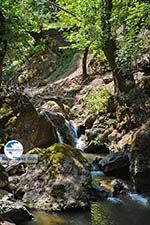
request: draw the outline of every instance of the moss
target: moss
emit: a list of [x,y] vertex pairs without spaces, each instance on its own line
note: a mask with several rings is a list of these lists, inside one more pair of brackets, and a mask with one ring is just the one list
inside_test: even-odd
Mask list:
[[0,109],[0,116],[7,115],[11,113],[12,113],[12,111],[10,107],[9,108],[7,104],[3,104],[3,105]]
[[[47,162],[47,173],[48,173],[50,178],[56,178],[58,175],[59,177],[59,169],[65,162],[70,163],[68,162],[73,161],[74,164],[76,169],[80,172],[80,169],[83,163],[87,163],[87,161],[78,150],[73,148],[70,146],[66,144],[54,144],[48,148],[40,149],[41,148],[36,148],[30,151],[28,154],[38,154],[40,160],[46,160]],[[71,170],[71,167],[70,168]]]
[[86,98],[87,105],[89,112],[96,115],[97,114],[105,112],[107,104],[108,104],[108,99],[110,98],[111,94],[107,89],[100,89],[89,93]]

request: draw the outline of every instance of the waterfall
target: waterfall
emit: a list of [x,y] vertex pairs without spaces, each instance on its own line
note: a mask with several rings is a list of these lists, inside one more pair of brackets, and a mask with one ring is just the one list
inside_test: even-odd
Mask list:
[[70,133],[74,141],[74,147],[81,150],[85,147],[85,144],[83,140],[82,141],[82,137],[79,137],[78,133],[78,129],[74,121],[72,120],[68,121],[67,120],[67,124],[70,131]]
[[63,144],[61,143],[63,143],[63,139],[61,135],[58,130],[56,132],[58,137],[59,143]]

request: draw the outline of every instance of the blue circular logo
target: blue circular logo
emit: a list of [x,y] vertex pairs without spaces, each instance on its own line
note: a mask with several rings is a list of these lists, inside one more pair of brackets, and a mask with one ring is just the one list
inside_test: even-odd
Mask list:
[[23,145],[19,142],[16,140],[12,140],[8,142],[7,143],[4,148],[4,152],[6,156],[10,159],[15,159],[13,160],[20,158],[22,156],[23,152]]

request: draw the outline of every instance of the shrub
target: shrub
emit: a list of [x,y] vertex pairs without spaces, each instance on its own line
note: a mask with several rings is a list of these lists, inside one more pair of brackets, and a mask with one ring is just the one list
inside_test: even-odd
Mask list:
[[106,89],[100,89],[89,93],[86,98],[87,106],[90,113],[94,114],[98,115],[97,114],[105,112],[107,104],[109,98],[112,94]]

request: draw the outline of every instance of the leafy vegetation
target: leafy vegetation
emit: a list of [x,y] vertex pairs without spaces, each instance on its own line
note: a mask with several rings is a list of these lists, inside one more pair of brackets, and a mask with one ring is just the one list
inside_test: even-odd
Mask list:
[[90,46],[90,49],[97,52],[103,51],[113,73],[115,88],[115,92],[129,92],[135,85],[132,72],[131,63],[134,57],[137,53],[142,45],[142,40],[138,38],[138,34],[149,25],[149,17],[150,7],[148,3],[144,1],[140,1],[136,0],[132,1],[125,0],[121,1],[111,0],[103,1],[105,0],[90,2],[87,0],[83,1],[79,0],[73,1],[75,0],[57,0],[58,4],[67,10],[67,12],[71,12],[70,14],[60,11],[59,16],[60,20],[67,26],[72,28],[72,32],[66,35],[69,41],[72,42],[72,46],[79,49],[84,49]]
[[105,111],[109,97],[111,96],[111,93],[106,89],[99,89],[101,90],[97,90],[89,93],[86,98],[87,104],[87,105],[89,112],[96,115]]
[[[133,60],[137,55],[143,46],[143,42],[148,42],[148,38],[140,34],[149,28],[150,14],[150,6],[148,1],[142,1],[136,0],[132,1],[126,0],[121,1],[113,0],[103,0],[91,2],[88,0],[54,0],[50,1],[44,0],[25,0],[21,1],[5,0],[1,0],[0,5],[1,23],[0,28],[1,32],[0,37],[0,76],[1,78],[4,64],[8,73],[10,75],[15,72],[22,62],[24,62],[30,55],[42,50],[46,43],[42,43],[42,39],[41,39],[43,32],[51,28],[59,29],[64,31],[64,35],[67,41],[71,42],[71,47],[84,52],[83,63],[83,72],[86,76],[86,66],[89,47],[91,52],[105,55],[113,74],[116,93],[128,93],[131,89],[135,87],[132,70],[132,64]],[[4,56],[5,58],[5,64],[4,63]]]

